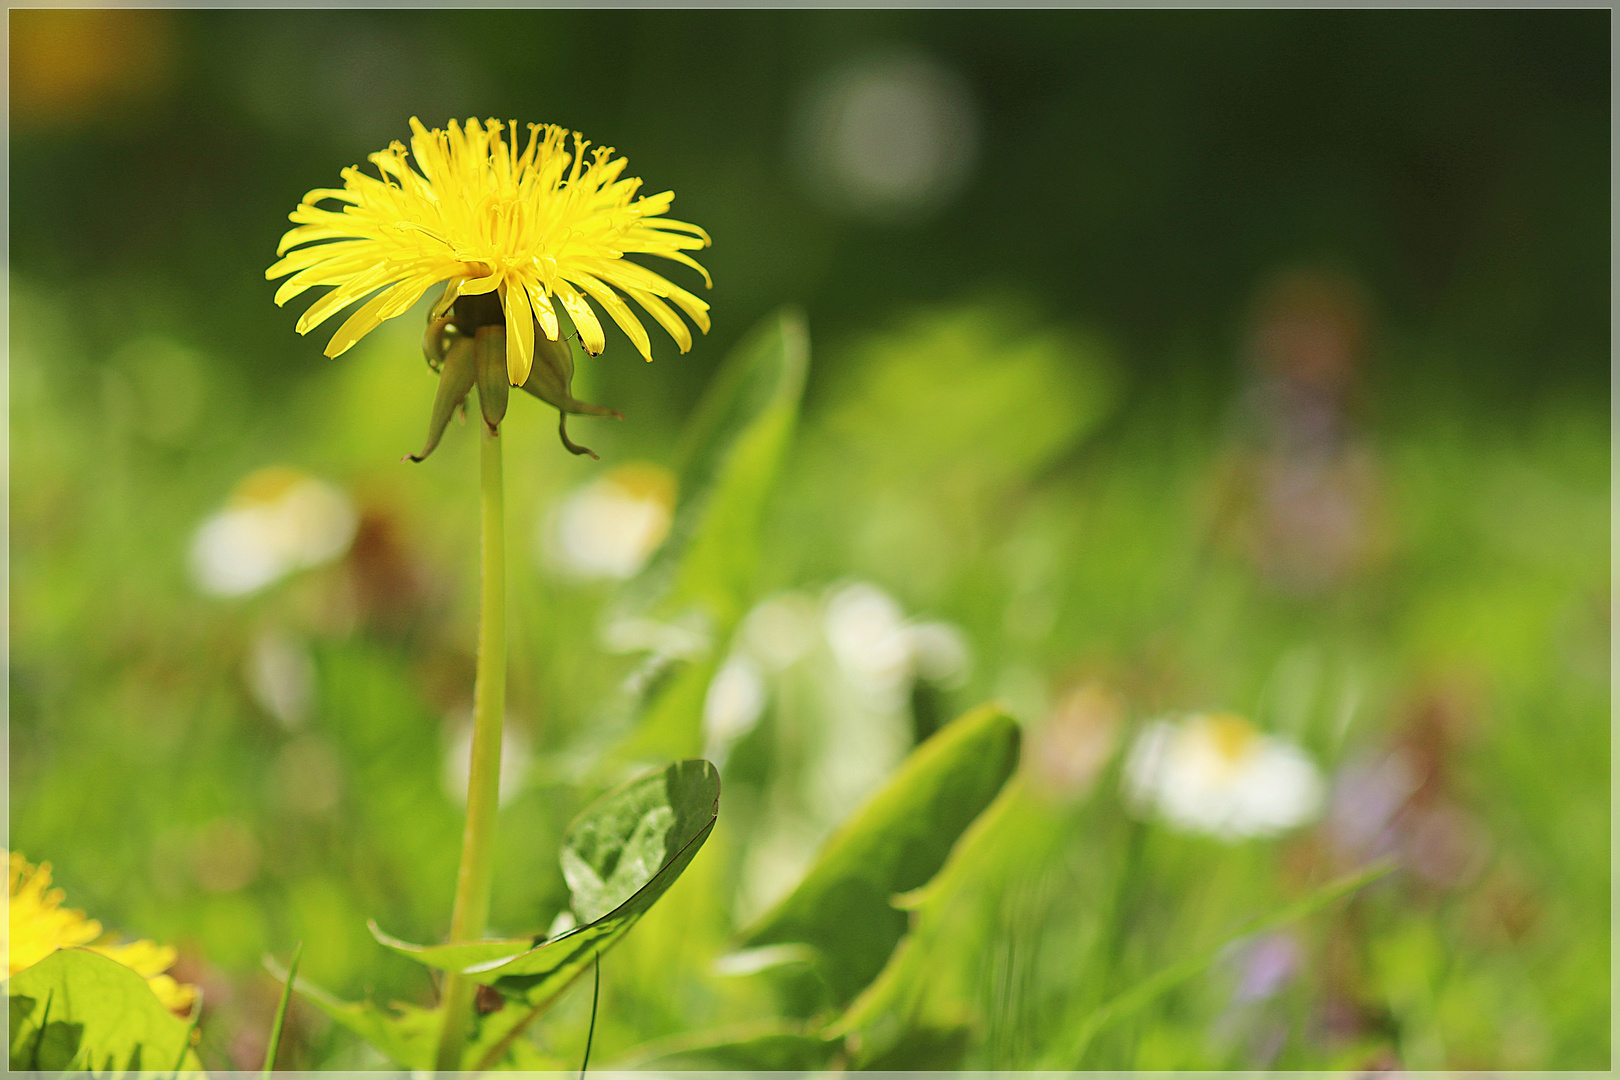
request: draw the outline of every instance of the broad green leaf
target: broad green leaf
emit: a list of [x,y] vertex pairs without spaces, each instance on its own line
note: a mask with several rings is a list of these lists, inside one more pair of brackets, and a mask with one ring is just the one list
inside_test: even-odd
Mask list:
[[965,1030],[959,1004],[948,1004],[925,1016],[923,998],[940,983],[939,952],[980,946],[951,916],[950,905],[995,865],[1020,856],[1017,834],[1023,824],[1014,813],[1024,787],[1016,782],[1005,786],[993,803],[975,819],[954,846],[944,866],[926,885],[894,900],[896,906],[913,913],[910,931],[893,951],[883,969],[827,1029],[828,1037],[847,1038],[857,1050],[853,1065],[859,1069],[947,1067],[907,1062],[936,1060],[952,1046],[961,1051],[959,1033]]
[[[733,350],[720,367],[683,434],[679,472],[680,494],[669,536],[637,577],[626,585],[609,621],[685,621],[694,613],[711,634],[723,640],[751,601],[757,564],[759,524],[795,429],[808,363],[808,339],[801,312],[785,308],[769,318]],[[708,658],[675,660],[679,668],[658,685],[654,697],[627,702],[627,712],[641,721],[621,754],[632,759],[682,757],[701,751],[701,704],[716,658]]]
[[644,1044],[627,1052],[609,1071],[633,1070],[692,1071],[725,1070],[774,1071],[820,1070],[829,1066],[842,1050],[842,1040],[829,1039],[806,1025],[784,1020],[771,1020],[683,1034]]
[[1111,1025],[1127,1018],[1172,989],[1211,968],[1234,943],[1247,937],[1269,931],[1312,914],[1340,898],[1389,873],[1394,868],[1392,863],[1381,861],[1337,878],[1277,912],[1255,919],[1225,940],[1151,976],[1096,1008],[1073,1026],[1073,1034],[1065,1045],[1054,1048],[1039,1069],[1077,1069],[1095,1037]]
[[168,1071],[180,1060],[189,1069],[201,1066],[187,1045],[191,1025],[167,1011],[141,975],[122,964],[85,948],[59,950],[8,979],[10,1026],[9,1062],[12,1070],[85,1070],[97,1075]]
[[643,613],[700,601],[720,620],[734,619],[753,572],[759,515],[794,427],[808,366],[808,338],[801,313],[788,307],[770,316],[730,353],[715,375],[682,435],[679,470],[680,498],[668,538],[624,592],[620,610]]
[[[294,978],[293,987],[327,1016],[403,1067],[425,1070],[433,1069],[437,1045],[443,1026],[443,1011],[397,1002],[385,1008],[371,1002],[346,1002],[304,979]],[[531,1042],[518,1037],[531,1016],[530,1010],[509,1006],[491,1013],[479,1015],[475,1022],[462,1057],[462,1069],[495,1068],[531,1071],[554,1071],[566,1068],[566,1064],[546,1057]],[[266,966],[278,979],[287,980],[288,972],[267,958]]]
[[926,1071],[959,1069],[971,1042],[972,1030],[965,1022],[945,1027],[917,1024],[908,1027],[894,1043],[875,1053],[871,1047],[857,1045],[859,1050],[851,1064],[862,1072]]
[[373,926],[373,933],[382,944],[424,964],[459,973],[537,1008],[544,1008],[588,968],[595,957],[611,948],[673,883],[709,836],[718,814],[719,775],[708,761],[695,760],[676,763],[637,779],[599,798],[577,816],[565,835],[561,858],[575,913],[586,923],[550,940],[527,938],[434,946],[413,945],[388,936]]
[[849,575],[877,580],[944,580],[975,572],[975,536],[1025,489],[1077,447],[1111,411],[1118,397],[1113,365],[1100,343],[1055,327],[1051,320],[1018,298],[988,294],[975,301],[897,315],[888,326],[847,342],[841,349],[840,378],[830,384],[796,447],[777,525],[798,558],[819,575]]
[[909,756],[889,782],[829,840],[797,889],[742,934],[741,943],[746,948],[801,942],[817,951],[816,967],[841,1002],[847,1002],[876,976],[907,929],[907,916],[892,903],[894,897],[923,885],[940,869],[960,835],[997,795],[1017,764],[1020,737],[1017,723],[993,704],[971,710],[936,733]]

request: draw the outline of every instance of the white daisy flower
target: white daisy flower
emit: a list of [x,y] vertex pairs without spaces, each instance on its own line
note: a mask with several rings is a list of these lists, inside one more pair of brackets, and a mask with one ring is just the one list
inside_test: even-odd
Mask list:
[[1127,800],[1138,812],[1155,813],[1176,828],[1230,840],[1278,833],[1314,819],[1323,804],[1323,785],[1317,768],[1298,746],[1261,733],[1245,719],[1229,713],[1196,714],[1178,722],[1158,721],[1148,725],[1135,740],[1125,765],[1124,783]]
[[609,470],[570,494],[543,523],[540,538],[542,559],[562,575],[579,580],[608,579],[623,580],[634,576],[668,535],[675,506],[676,480],[670,470],[648,463],[629,463]]
[[767,687],[764,676],[755,662],[743,653],[733,653],[719,669],[711,681],[705,699],[702,716],[706,742],[705,757],[722,765],[731,746],[758,723],[767,702]]
[[204,592],[225,596],[244,595],[259,590],[291,572],[325,563],[342,555],[352,543],[358,522],[353,503],[340,489],[295,469],[277,466],[255,471],[236,486],[225,508],[202,523],[193,540],[190,563],[195,581]]

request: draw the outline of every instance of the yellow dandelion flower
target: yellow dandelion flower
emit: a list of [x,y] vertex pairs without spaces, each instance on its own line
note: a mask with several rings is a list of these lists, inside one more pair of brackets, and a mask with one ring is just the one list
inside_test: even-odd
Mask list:
[[145,978],[163,1005],[178,1014],[189,1012],[196,998],[195,986],[179,983],[164,972],[175,963],[177,953],[171,946],[161,946],[147,940],[115,944],[96,919],[87,919],[83,911],[63,908],[64,891],[50,888],[50,864],[32,865],[19,853],[9,853],[7,944],[9,962],[8,977],[34,965],[58,949],[85,946],[133,969]]
[[[410,162],[400,142],[369,156],[379,176],[346,168],[343,188],[311,190],[289,218],[297,225],[284,235],[267,279],[292,275],[275,294],[279,305],[315,286],[334,286],[299,319],[297,330],[304,334],[352,303],[371,297],[342,324],[324,351],[339,356],[384,320],[405,313],[433,284],[449,282],[434,315],[449,311],[456,297],[498,295],[499,310],[488,307],[476,318],[484,326],[504,317],[504,355],[510,385],[526,384],[536,352],[535,322],[549,342],[560,338],[554,298],[571,319],[588,354],[601,353],[605,339],[592,302],[607,312],[648,360],[652,358],[648,333],[625,299],[633,300],[666,330],[684,353],[693,338],[671,303],[706,333],[709,327],[707,303],[624,256],[642,254],[670,259],[710,276],[687,252],[710,244],[704,229],[662,216],[672,204],[673,192],[637,197],[641,180],[622,176],[628,162],[607,146],[594,149],[576,131],[570,152],[564,128],[530,124],[527,144],[520,153],[514,123],[510,143],[496,119],[429,131],[413,117]],[[339,211],[320,207],[327,200],[346,204]],[[469,339],[478,327],[456,326]]]

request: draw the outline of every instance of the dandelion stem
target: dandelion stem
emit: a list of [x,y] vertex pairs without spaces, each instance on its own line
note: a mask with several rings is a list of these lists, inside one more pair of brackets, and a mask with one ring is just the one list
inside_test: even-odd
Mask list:
[[[450,929],[451,942],[476,941],[486,929],[493,872],[493,840],[497,806],[506,674],[505,601],[505,545],[500,436],[481,423],[481,501],[482,557],[481,615],[474,701],[474,723],[463,847]],[[442,1073],[459,1069],[477,985],[453,971],[445,975],[441,997],[445,1012],[435,1067]]]

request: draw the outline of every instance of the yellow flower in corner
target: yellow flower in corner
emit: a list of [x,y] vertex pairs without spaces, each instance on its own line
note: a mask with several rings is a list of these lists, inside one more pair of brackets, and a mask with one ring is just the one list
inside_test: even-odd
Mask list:
[[[267,279],[292,275],[275,294],[279,305],[315,286],[334,286],[299,319],[297,330],[304,334],[352,303],[370,296],[338,329],[325,350],[328,357],[341,354],[384,320],[405,313],[431,285],[449,283],[433,317],[446,315],[458,297],[498,296],[499,307],[464,304],[457,329],[469,339],[478,327],[504,321],[504,353],[510,385],[526,384],[536,353],[535,323],[549,343],[560,339],[555,300],[570,317],[588,354],[597,355],[604,349],[604,334],[591,302],[607,312],[648,360],[652,358],[647,331],[624,299],[633,300],[668,332],[683,352],[691,348],[691,333],[670,302],[707,333],[708,304],[624,255],[654,255],[688,265],[710,280],[706,271],[687,253],[710,244],[702,228],[664,217],[674,192],[638,197],[641,180],[621,177],[628,162],[606,146],[587,153],[587,141],[554,125],[532,125],[521,153],[516,131],[493,119],[429,131],[413,117],[410,156],[399,142],[369,157],[380,175],[374,177],[353,166],[343,171],[344,188],[311,190],[294,212]],[[338,211],[317,205],[328,200],[346,204]]]
[[125,965],[144,977],[164,1006],[177,1013],[189,1012],[196,997],[195,987],[177,982],[164,972],[176,961],[175,949],[145,940],[113,945],[97,920],[87,919],[82,911],[63,908],[64,891],[50,888],[50,867],[47,862],[34,867],[19,853],[9,853],[7,942],[9,959],[8,977],[36,964],[58,949],[84,946]]

